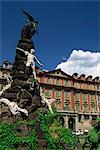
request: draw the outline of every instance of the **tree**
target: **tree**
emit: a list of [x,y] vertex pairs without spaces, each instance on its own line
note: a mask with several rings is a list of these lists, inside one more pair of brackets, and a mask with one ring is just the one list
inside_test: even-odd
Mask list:
[[100,118],[97,118],[95,127],[91,130],[87,136],[87,138],[91,146],[91,148],[89,149],[94,150],[100,150],[100,143],[99,145],[100,141]]

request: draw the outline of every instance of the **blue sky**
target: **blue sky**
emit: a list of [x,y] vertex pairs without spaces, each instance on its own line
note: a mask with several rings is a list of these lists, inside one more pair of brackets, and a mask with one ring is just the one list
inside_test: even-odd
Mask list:
[[52,70],[61,62],[66,60],[69,56],[71,53],[73,49],[78,49],[89,50],[92,52],[96,52],[100,50],[100,2],[98,1],[54,1],[56,2],[50,1],[49,2],[43,1],[1,1],[1,14],[0,18],[1,22],[0,24],[1,28],[0,47],[0,64],[5,60],[9,60],[10,62],[14,62],[15,55],[16,51],[16,46],[17,46],[20,35],[21,30],[26,23],[27,21],[26,15],[25,17],[20,10],[20,8],[21,8],[29,12],[33,17],[39,21],[38,28],[39,35],[34,35],[33,39],[35,46],[36,55],[43,64],[45,69]]

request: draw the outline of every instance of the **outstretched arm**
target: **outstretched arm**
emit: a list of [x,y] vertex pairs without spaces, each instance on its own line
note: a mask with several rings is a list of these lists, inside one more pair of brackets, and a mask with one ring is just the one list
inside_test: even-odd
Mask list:
[[28,115],[28,111],[25,109],[21,109],[23,108],[18,107],[18,111],[23,112],[25,114],[26,114],[27,117]]
[[26,56],[28,53],[29,52],[25,51],[22,49],[18,47],[15,48],[25,53]]
[[35,59],[40,66],[43,66],[42,62],[41,64],[40,62],[36,57],[35,55],[34,57]]
[[7,105],[11,102],[9,100],[5,98],[1,98],[0,101],[0,103],[5,103]]

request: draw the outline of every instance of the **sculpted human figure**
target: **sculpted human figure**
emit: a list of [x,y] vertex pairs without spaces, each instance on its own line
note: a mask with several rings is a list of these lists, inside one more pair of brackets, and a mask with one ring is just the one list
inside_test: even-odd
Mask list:
[[18,107],[17,103],[13,102],[11,102],[7,99],[5,98],[1,98],[0,101],[0,103],[2,103],[6,104],[9,108],[12,114],[15,115],[19,113],[19,112],[23,112],[27,117],[28,115],[28,111],[25,109],[21,109],[23,108]]
[[4,94],[2,93],[4,92],[11,87],[12,81],[12,80],[11,76],[9,76],[6,74],[3,75],[6,80],[7,78],[7,82],[8,84],[4,87],[3,88],[0,92],[0,95]]
[[22,49],[18,47],[15,49],[17,49],[25,53],[26,56],[27,54],[27,60],[26,65],[29,73],[30,65],[32,67],[32,71],[34,76],[34,79],[38,79],[36,77],[35,65],[35,61],[41,66],[43,66],[40,62],[36,57],[34,53],[36,52],[34,51],[36,50],[32,49],[29,51],[31,52],[25,51]]
[[54,114],[51,106],[53,102],[54,104],[55,100],[56,99],[48,99],[46,98],[44,93],[43,92],[42,88],[40,88],[40,95],[42,99],[41,103],[42,101],[42,103],[47,105],[48,107],[48,108],[52,114]]
[[[26,15],[28,17],[28,21],[27,26],[26,24],[22,30],[21,35],[21,39],[23,39],[29,42],[34,34],[39,32],[37,32],[37,27],[38,21],[35,21],[33,17],[28,13],[25,11],[21,9],[24,15]],[[31,48],[29,48],[27,52],[26,49],[21,48],[21,46],[18,46],[17,49],[25,53],[26,56],[27,54],[27,60],[26,65],[27,69],[26,67],[26,73],[27,75],[31,75],[30,71],[31,72],[32,70],[34,77],[34,79],[38,79],[36,77],[35,64],[35,60],[41,67],[42,65],[38,59],[36,57],[34,53],[35,53],[35,50]],[[29,50],[30,49],[30,52]]]

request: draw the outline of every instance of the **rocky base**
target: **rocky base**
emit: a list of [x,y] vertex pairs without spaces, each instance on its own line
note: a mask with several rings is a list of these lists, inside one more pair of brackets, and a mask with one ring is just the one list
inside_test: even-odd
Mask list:
[[[30,132],[33,130],[33,127],[27,123],[26,124],[26,120],[38,120],[36,112],[41,108],[43,114],[44,114],[48,112],[48,109],[44,107],[41,101],[39,85],[40,84],[36,81],[34,81],[34,77],[32,73],[32,69],[31,66],[27,67],[26,65],[27,59],[27,57],[24,52],[19,50],[20,49],[16,49],[16,53],[15,62],[14,61],[11,77],[12,75],[12,82],[11,87],[4,92],[1,96],[1,98],[6,98],[11,102],[16,102],[18,106],[19,107],[28,111],[28,115],[27,117],[24,113],[20,112],[18,114],[14,115],[10,112],[9,108],[6,104],[2,103],[0,105],[0,123],[15,125],[18,121],[22,122],[14,128],[14,135],[15,133],[17,137],[27,137],[27,139],[29,135],[33,133]],[[47,144],[47,143],[44,137],[43,133],[41,129],[40,123],[37,121],[34,126],[34,131],[35,129],[36,136],[38,139],[38,144],[40,148],[46,148]],[[26,51],[30,52],[31,49],[34,49],[34,45],[31,39],[21,38],[17,46],[18,47],[23,50]],[[19,144],[16,144],[14,148],[18,149],[19,150],[26,150],[30,149],[29,145],[25,141],[24,144],[19,142]],[[31,80],[31,81],[28,80],[32,79]]]
[[[20,138],[19,137],[23,139],[24,138],[29,138],[29,136],[35,132],[36,143],[34,144],[38,145],[39,149],[43,149],[47,148],[47,143],[44,136],[43,132],[41,128],[41,125],[38,119],[39,119],[39,113],[41,113],[46,114],[48,111],[48,109],[43,107],[39,108],[36,109],[35,112],[29,114],[29,115],[27,118],[24,114],[20,114],[20,113],[14,116],[13,116],[7,108],[6,106],[5,108],[6,112],[2,112],[1,114],[0,121],[1,124],[7,124],[12,125],[14,126],[12,131],[16,136],[16,137]],[[15,144],[14,147],[14,149],[19,150],[30,150],[30,147],[28,143],[26,142],[23,143],[19,142],[19,144]],[[15,127],[14,125],[15,123]],[[2,108],[1,109],[2,111]]]
[[[76,141],[75,137],[72,137],[71,133],[68,131],[67,133],[64,128],[63,130],[61,125],[59,122],[60,120],[58,119],[59,117],[50,113],[47,108],[41,107],[42,108],[38,108],[35,112],[29,114],[29,117],[24,119],[24,117],[22,120],[17,117],[21,117],[17,115],[11,119],[11,117],[8,118],[2,117],[2,120],[0,120],[0,133],[2,140],[0,140],[0,146],[6,146],[5,148],[7,149],[8,147],[12,149],[10,150],[49,150],[51,146],[51,150],[57,150],[55,149],[62,150],[72,150],[69,144],[66,144],[65,141],[65,132],[68,134],[69,138],[67,140],[70,138],[72,138],[73,139],[69,142],[74,141]],[[78,144],[78,140],[76,143]],[[58,138],[59,136],[60,138],[60,139]],[[8,138],[5,137],[7,136]],[[6,144],[3,143],[5,142]],[[2,125],[3,123],[3,127]],[[62,129],[62,133],[61,131]],[[10,142],[10,146],[9,144]]]

